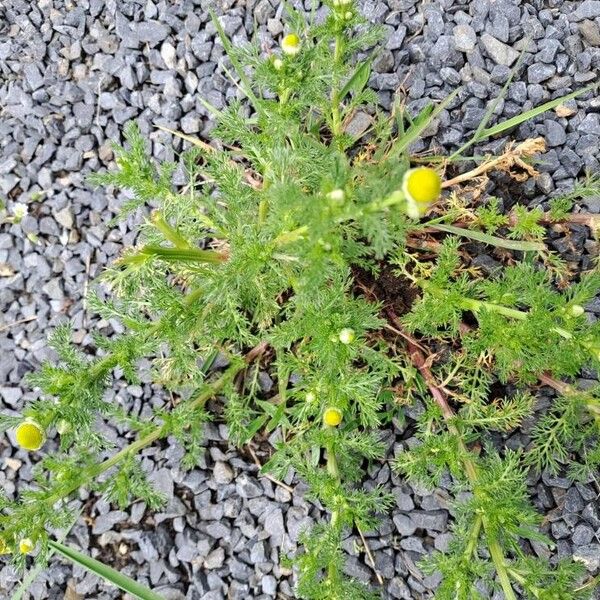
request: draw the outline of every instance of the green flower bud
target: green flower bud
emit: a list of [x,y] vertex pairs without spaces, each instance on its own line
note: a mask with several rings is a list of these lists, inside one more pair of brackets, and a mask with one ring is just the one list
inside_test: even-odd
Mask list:
[[585,310],[584,309],[581,305],[575,304],[570,306],[570,315],[574,317],[578,317],[584,314]]
[[342,204],[345,199],[345,193],[343,189],[337,188],[327,193],[327,198],[331,201],[336,204]]
[[340,342],[346,345],[351,344],[355,340],[356,336],[355,331],[350,328],[344,328],[339,332],[338,337]]

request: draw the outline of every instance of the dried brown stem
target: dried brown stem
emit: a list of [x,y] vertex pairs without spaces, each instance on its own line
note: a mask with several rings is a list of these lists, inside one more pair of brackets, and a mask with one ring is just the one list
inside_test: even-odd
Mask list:
[[[545,151],[546,148],[544,139],[540,137],[536,138],[530,139],[516,145],[512,144],[507,145],[505,152],[501,155],[495,158],[489,158],[472,170],[461,174],[454,178],[443,182],[442,187],[447,188],[480,177],[488,172],[493,170],[505,172],[516,180],[522,180],[537,175],[537,171],[529,164],[524,159]],[[522,172],[515,172],[513,167],[518,167]]]

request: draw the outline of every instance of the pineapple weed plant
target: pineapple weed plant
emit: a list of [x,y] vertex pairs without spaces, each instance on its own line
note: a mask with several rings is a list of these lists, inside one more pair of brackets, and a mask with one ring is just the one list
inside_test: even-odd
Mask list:
[[[526,480],[530,469],[568,470],[573,478],[589,478],[599,463],[600,390],[580,390],[571,382],[583,367],[597,367],[600,351],[600,326],[586,319],[583,308],[600,289],[599,272],[576,274],[543,244],[548,228],[572,221],[595,226],[592,215],[568,214],[573,200],[598,190],[598,181],[591,176],[568,196],[553,200],[549,212],[518,206],[504,215],[492,197],[479,201],[489,170],[500,170],[519,180],[535,174],[532,157],[545,149],[541,138],[509,146],[500,157],[468,157],[477,167],[442,183],[446,170],[457,166],[474,143],[507,130],[586,89],[488,128],[495,103],[473,137],[451,157],[409,157],[408,149],[456,94],[412,117],[397,102],[391,115],[377,112],[377,94],[366,87],[372,58],[356,61],[356,54],[377,45],[381,31],[363,20],[350,0],[333,0],[326,22],[317,24],[290,10],[289,31],[276,52],[266,56],[257,43],[234,49],[212,16],[251,110],[237,100],[221,112],[208,105],[217,123],[214,146],[173,131],[193,145],[180,156],[189,183],[181,189],[172,185],[175,163],[156,164],[149,156],[146,141],[134,124],[126,128],[126,148],[116,148],[117,171],[94,176],[94,182],[134,191],[123,214],[152,203],[155,208],[140,226],[140,241],[102,275],[111,295],[92,294],[88,304],[102,317],[121,320],[128,332],[110,340],[97,335],[98,357],[88,357],[72,345],[69,327],[58,327],[52,338],[60,363],[44,365],[29,381],[43,392],[19,417],[2,416],[3,429],[12,429],[21,447],[34,451],[43,447],[47,433],[59,439],[59,451],[43,455],[35,466],[35,484],[17,500],[1,497],[0,548],[22,567],[31,552],[42,565],[55,545],[50,532],[71,527],[74,514],[69,502],[81,487],[96,490],[123,508],[138,497],[156,509],[162,497],[148,484],[136,454],[163,438],[184,447],[183,468],[193,468],[202,456],[202,424],[214,417],[205,406],[210,398],[224,398],[221,417],[238,446],[278,429],[277,442],[262,472],[279,481],[292,470],[309,485],[308,496],[328,510],[329,519],[302,533],[302,548],[293,559],[299,599],[355,600],[381,597],[379,592],[344,575],[343,531],[371,531],[393,500],[382,488],[361,483],[368,465],[386,459],[379,429],[402,417],[403,406],[419,399],[425,405],[416,425],[418,441],[392,460],[397,475],[434,487],[449,472],[455,494],[453,539],[447,552],[433,552],[421,565],[425,573],[439,572],[444,576],[435,596],[441,600],[481,598],[475,583],[502,590],[505,598],[565,599],[589,597],[594,586],[581,564],[568,560],[552,564],[533,555],[528,541],[551,543],[539,530],[542,518],[529,501]],[[152,357],[155,379],[177,399],[145,421],[106,400],[104,392],[116,376],[135,383],[141,357]],[[504,266],[485,278],[467,254],[470,239],[494,246]],[[131,432],[135,441],[115,452],[94,426],[109,418]],[[505,449],[499,442],[526,420],[533,440],[526,449]],[[552,386],[558,394],[545,414],[535,414],[534,385]],[[368,130],[356,133],[347,125],[360,108],[373,114]],[[277,383],[274,392],[262,392],[258,370],[267,368]],[[217,354],[228,358],[225,369],[212,369]],[[382,279],[393,282],[395,292],[386,295]],[[507,397],[497,397],[498,384],[505,385]]]

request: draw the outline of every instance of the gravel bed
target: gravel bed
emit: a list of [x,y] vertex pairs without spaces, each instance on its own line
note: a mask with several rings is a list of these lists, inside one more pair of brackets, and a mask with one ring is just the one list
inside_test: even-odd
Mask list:
[[[109,224],[126,195],[91,189],[85,175],[114,166],[110,141],[120,142],[124,123],[135,118],[152,144],[153,156],[169,159],[181,145],[154,127],[159,124],[193,135],[208,136],[212,126],[200,96],[219,108],[238,93],[219,65],[223,50],[208,16],[206,0],[37,0],[0,0],[0,198],[11,215],[23,203],[28,209],[20,224],[0,224],[0,405],[4,412],[16,412],[35,394],[21,383],[22,377],[52,355],[45,341],[56,324],[69,320],[82,347],[93,351],[90,332],[120,333],[121,325],[86,314],[82,296],[92,280],[135,238],[132,219],[115,227]],[[169,442],[143,452],[144,466],[169,501],[162,512],[152,513],[140,502],[124,513],[83,491],[75,502],[89,516],[74,526],[70,542],[157,589],[167,599],[265,599],[293,597],[291,572],[279,566],[280,557],[294,551],[300,530],[322,516],[319,508],[303,500],[303,484],[288,480],[295,494],[258,476],[254,461],[230,448],[224,426],[207,426],[205,464],[187,475],[176,467],[180,449]],[[479,124],[489,101],[497,96],[522,50],[526,50],[521,68],[495,112],[502,120],[596,80],[600,71],[600,0],[434,0],[426,4],[415,0],[359,1],[360,9],[370,20],[383,24],[390,37],[375,63],[371,84],[379,91],[382,106],[389,109],[395,89],[405,89],[409,109],[416,112],[432,99],[439,100],[461,84],[456,100],[414,150],[433,148],[451,152]],[[366,485],[387,485],[395,494],[397,506],[367,538],[388,598],[430,598],[439,580],[423,576],[415,565],[426,551],[446,548],[452,507],[445,487],[432,492],[404,483],[384,464],[373,469]],[[545,197],[569,190],[584,171],[600,172],[600,97],[567,102],[568,116],[546,113],[510,134],[516,139],[545,135],[549,148],[540,166],[541,176],[518,187],[518,196],[506,194],[506,183],[501,177],[488,185],[509,208],[516,200],[536,206]],[[597,483],[579,484],[545,474],[529,479],[536,505],[546,516],[544,529],[556,543],[552,559],[575,555],[596,575],[600,569],[600,514]],[[218,1],[223,28],[236,44],[243,44],[255,30],[266,48],[273,47],[283,30],[283,5],[274,0]],[[121,594],[78,569],[55,560],[30,589],[33,599],[63,598],[68,588],[83,598],[116,599]],[[11,497],[30,483],[33,469],[27,453],[17,450],[10,434],[0,441],[2,489]],[[587,228],[572,226],[570,239],[557,234],[551,245],[575,266],[585,269],[599,252]],[[145,380],[140,386],[115,385],[112,395],[142,415],[163,402],[161,391]],[[373,581],[373,571],[354,535],[345,539],[348,575]],[[390,458],[412,441],[405,428],[386,432]],[[0,595],[7,598],[19,576],[0,561]],[[508,138],[491,142],[479,150],[498,151]],[[585,209],[600,213],[600,198],[590,198]],[[105,436],[122,443],[118,428],[106,428]],[[588,307],[590,320],[600,315],[600,300]],[[481,250],[480,265],[489,268],[495,259]],[[527,440],[519,431],[508,442],[517,446]],[[583,385],[596,374],[583,373]],[[534,544],[535,553],[549,552]],[[542,396],[540,408],[551,400]]]

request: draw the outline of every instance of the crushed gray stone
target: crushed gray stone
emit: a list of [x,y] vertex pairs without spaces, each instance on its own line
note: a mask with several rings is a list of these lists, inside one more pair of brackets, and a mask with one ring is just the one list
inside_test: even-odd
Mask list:
[[[96,329],[117,335],[120,325],[84,312],[83,289],[136,237],[130,220],[115,228],[108,226],[128,194],[90,187],[86,179],[90,173],[115,167],[111,141],[122,142],[123,125],[135,118],[150,141],[153,157],[163,157],[181,149],[180,142],[154,129],[158,123],[205,139],[213,126],[199,96],[220,109],[239,92],[222,68],[223,49],[202,0],[55,1],[49,4],[13,0],[0,9],[0,194],[10,212],[17,202],[27,205],[28,213],[19,225],[0,225],[0,327],[34,317],[0,332],[0,399],[8,412],[17,413],[33,395],[21,378],[51,356],[46,335],[67,319],[75,326],[74,338],[85,346]],[[431,100],[439,100],[461,85],[463,89],[413,149],[453,152],[480,123],[488,107],[508,79],[522,50],[524,58],[494,116],[495,123],[594,81],[599,74],[600,0],[535,2],[434,0],[425,4],[412,0],[370,0],[359,5],[367,17],[387,28],[388,40],[374,61],[370,84],[378,91],[382,109],[391,109],[394,92],[405,89],[407,108],[414,116]],[[279,565],[280,555],[295,551],[301,532],[327,516],[304,498],[301,483],[293,494],[266,481],[228,445],[227,430],[212,424],[206,431],[207,451],[199,468],[186,474],[177,468],[182,449],[171,443],[164,452],[154,449],[144,454],[142,465],[167,502],[154,514],[141,502],[122,512],[83,491],[79,503],[91,499],[90,525],[80,521],[70,536],[81,549],[93,555],[124,546],[132,556],[126,571],[166,598],[208,600],[293,597],[293,576]],[[440,580],[416,575],[415,561],[433,549],[445,550],[451,538],[445,498],[399,480],[387,466],[373,469],[365,486],[381,485],[393,492],[396,506],[376,531],[366,533],[390,598],[429,598]],[[573,112],[564,118],[551,111],[510,133],[516,139],[543,134],[548,144],[538,179],[522,186],[522,202],[538,205],[546,196],[571,189],[577,176],[600,170],[600,103],[588,94],[566,104]],[[600,516],[594,488],[546,473],[529,481],[538,507],[546,516],[556,549],[550,553],[539,544],[531,545],[536,553],[552,558],[575,556],[592,574],[598,571]],[[221,25],[237,46],[251,38],[256,21],[262,49],[272,51],[284,30],[283,4],[275,1],[226,2],[219,4]],[[58,597],[72,578],[81,597],[116,599],[116,592],[86,573],[54,560],[30,591],[39,600]],[[160,389],[147,379],[139,386],[114,385],[113,399],[148,417],[165,401]],[[4,492],[11,497],[33,478],[30,459],[6,443],[2,455],[11,467],[0,473]],[[585,269],[598,247],[587,231],[572,231],[573,250],[562,240],[552,240],[562,255]],[[374,581],[372,569],[350,536],[343,547],[352,555],[346,573],[365,581]],[[359,137],[371,126],[371,116],[361,111],[347,124],[349,134]],[[11,569],[0,564],[0,589],[12,590],[19,579]],[[491,274],[498,261],[482,253],[473,262]],[[600,214],[600,197],[582,200],[580,208]],[[106,438],[121,443],[120,431],[107,425]],[[259,375],[265,393],[274,385],[267,372]],[[391,431],[390,449],[408,442]],[[485,151],[501,151],[506,139],[485,147]],[[408,420],[424,407],[407,409]],[[483,597],[495,596],[483,585]]]

